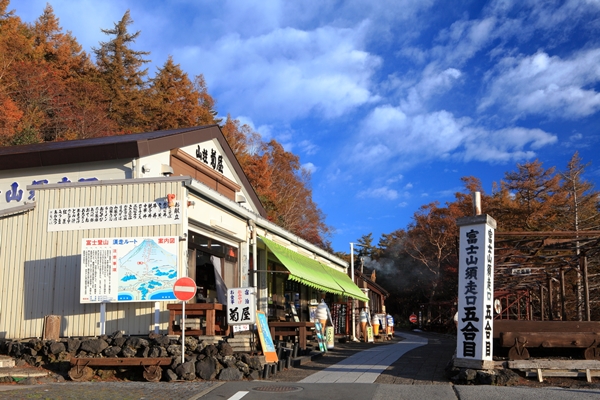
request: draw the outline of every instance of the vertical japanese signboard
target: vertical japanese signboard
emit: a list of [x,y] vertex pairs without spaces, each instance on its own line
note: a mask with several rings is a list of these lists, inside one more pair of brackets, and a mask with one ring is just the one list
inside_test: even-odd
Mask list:
[[493,283],[494,255],[494,238],[496,222],[486,214],[458,219],[456,224],[460,227],[459,272],[459,289],[457,339],[457,359],[469,360],[481,363],[492,360],[493,350],[493,317],[494,287]]
[[227,292],[227,325],[252,325],[256,323],[255,314],[256,316],[256,300],[255,289],[252,287],[246,287],[242,288],[230,288]]

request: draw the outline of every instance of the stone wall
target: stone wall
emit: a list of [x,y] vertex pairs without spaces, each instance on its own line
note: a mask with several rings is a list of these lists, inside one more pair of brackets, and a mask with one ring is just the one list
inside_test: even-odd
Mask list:
[[[275,372],[277,367],[271,366],[265,367],[264,357],[235,352],[229,343],[222,341],[215,343],[209,340],[200,340],[191,336],[185,336],[185,362],[181,363],[181,337],[152,334],[146,337],[125,337],[119,331],[113,334],[92,338],[63,338],[56,341],[50,340],[33,339],[26,341],[17,341],[5,340],[0,343],[0,354],[4,354],[35,367],[41,367],[66,377],[71,365],[69,360],[73,357],[89,357],[93,358],[104,357],[160,357],[171,358],[171,364],[163,368],[162,381],[184,380],[220,380],[224,381],[241,380],[252,380],[261,378],[268,368],[267,374]],[[96,375],[102,380],[113,376],[135,380],[141,379],[142,367],[104,367],[100,368],[94,367]]]

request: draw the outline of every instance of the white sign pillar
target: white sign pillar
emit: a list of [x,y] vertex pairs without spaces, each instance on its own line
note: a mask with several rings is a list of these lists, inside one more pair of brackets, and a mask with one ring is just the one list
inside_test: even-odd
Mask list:
[[493,352],[493,318],[494,286],[493,282],[494,266],[494,238],[496,226],[496,220],[484,214],[457,219],[457,224],[460,228],[459,241],[459,277],[457,343],[455,366],[479,369],[491,368]]

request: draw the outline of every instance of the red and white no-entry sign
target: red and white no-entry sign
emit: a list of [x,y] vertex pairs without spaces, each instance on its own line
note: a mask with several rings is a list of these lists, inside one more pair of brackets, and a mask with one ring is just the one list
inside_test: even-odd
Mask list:
[[189,301],[195,296],[197,288],[196,283],[194,280],[188,277],[182,277],[177,280],[174,285],[173,290],[175,296],[178,300],[185,301]]
[[409,318],[409,322],[413,324],[416,324],[418,320],[417,317],[417,315],[413,314],[411,314]]

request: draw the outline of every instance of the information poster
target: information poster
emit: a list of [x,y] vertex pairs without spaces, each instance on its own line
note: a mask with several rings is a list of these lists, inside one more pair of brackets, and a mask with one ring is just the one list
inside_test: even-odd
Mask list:
[[278,362],[278,358],[272,338],[265,313],[261,311],[256,311],[256,323],[259,337],[265,358],[266,362]]
[[133,237],[129,238],[98,238],[82,240],[80,288],[80,303],[125,302],[162,301],[176,300],[173,290],[174,283],[178,278],[178,237]]

